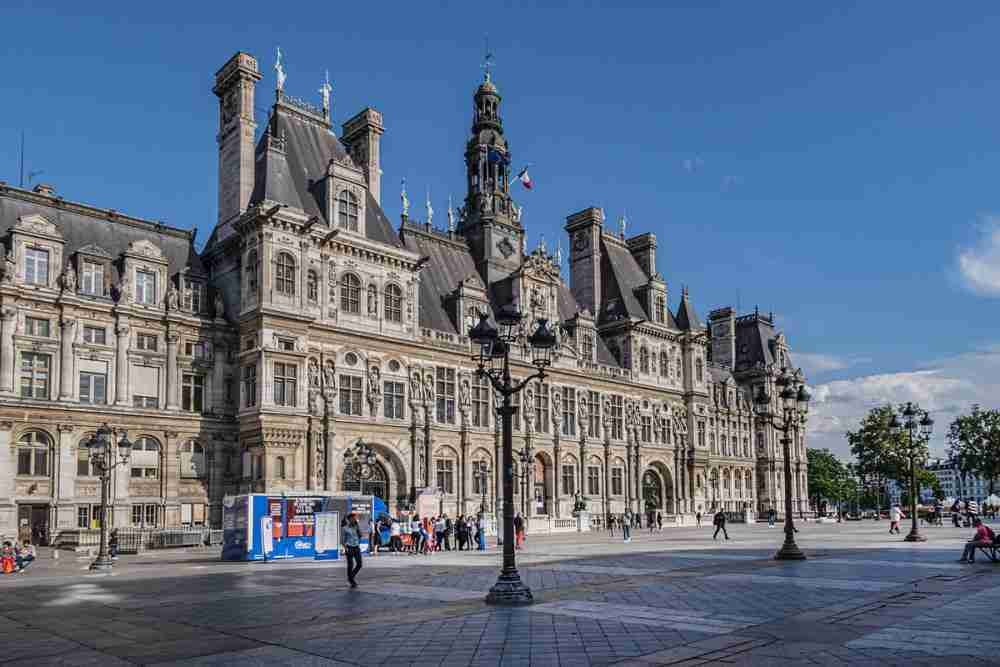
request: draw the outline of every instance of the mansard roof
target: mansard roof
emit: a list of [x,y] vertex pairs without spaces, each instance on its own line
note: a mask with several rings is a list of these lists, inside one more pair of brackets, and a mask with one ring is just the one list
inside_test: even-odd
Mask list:
[[[776,360],[772,350],[772,342],[779,334],[774,328],[773,319],[756,313],[740,317],[736,321],[736,367],[737,371],[762,365],[766,367],[774,364]],[[786,355],[786,365],[790,364],[790,360]]]
[[[635,289],[646,285],[648,278],[627,248],[605,240],[603,244],[603,262],[606,269],[605,273],[612,279],[605,306],[599,316],[599,321],[610,321],[628,318],[642,320],[650,319],[634,293]],[[612,305],[616,295],[618,300]]]
[[404,248],[429,258],[425,269],[421,272],[419,326],[449,333],[459,333],[445,307],[444,300],[458,287],[459,282],[471,276],[479,276],[474,260],[465,242],[461,237],[447,238],[441,232],[420,230],[413,225],[405,225],[400,229]]
[[114,211],[66,201],[59,197],[37,193],[7,186],[0,186],[0,233],[6,234],[20,218],[37,214],[56,226],[64,240],[64,257],[68,259],[79,250],[93,254],[95,245],[116,260],[133,242],[148,241],[160,249],[168,264],[169,276],[189,268],[200,273],[206,273],[193,244],[195,232],[171,227],[155,222],[132,217]]
[[[267,129],[258,143],[257,151],[263,153],[255,173],[255,185],[250,201],[251,205],[269,200],[297,208],[328,223],[326,207],[321,200],[321,189],[312,187],[314,183],[326,176],[329,161],[353,163],[344,146],[332,131],[322,123],[295,112],[284,103],[275,103]],[[397,247],[403,246],[385,214],[371,195],[367,193],[365,211],[365,227],[367,239]],[[268,142],[275,142],[284,150],[268,150]]]
[[676,323],[679,329],[687,331],[698,330],[704,328],[694,308],[691,304],[686,291],[683,291],[681,300],[676,317]]

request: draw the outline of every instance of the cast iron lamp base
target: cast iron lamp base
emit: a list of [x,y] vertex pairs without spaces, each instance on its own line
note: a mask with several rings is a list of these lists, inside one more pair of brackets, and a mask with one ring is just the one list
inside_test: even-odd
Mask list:
[[904,541],[911,542],[921,542],[928,541],[926,537],[918,532],[912,531],[904,538]]
[[774,559],[777,560],[806,560],[806,556],[792,540],[786,539],[780,550],[775,554]]
[[89,567],[90,570],[95,571],[110,571],[113,567],[113,563],[110,557],[99,557],[93,561]]
[[513,573],[501,573],[497,581],[490,590],[486,598],[486,604],[502,606],[517,606],[533,604],[533,596],[529,588],[523,584],[516,569]]

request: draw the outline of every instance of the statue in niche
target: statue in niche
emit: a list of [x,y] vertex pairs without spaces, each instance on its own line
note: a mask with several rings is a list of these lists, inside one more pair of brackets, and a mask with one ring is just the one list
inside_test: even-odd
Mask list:
[[471,406],[471,387],[469,379],[463,379],[460,385],[460,405],[464,408]]
[[167,308],[171,311],[175,311],[179,310],[179,296],[180,298],[179,290],[173,285],[171,285],[167,293]]
[[214,316],[217,318],[223,318],[225,314],[225,308],[224,299],[222,295],[221,290],[216,290],[214,298]]
[[4,269],[2,279],[4,284],[13,284],[16,272],[16,264],[14,260],[12,247],[7,247],[4,253]]
[[583,429],[586,429],[588,425],[589,411],[589,404],[584,400],[579,400],[577,408],[577,412],[578,422],[581,429],[581,434],[584,434]]
[[424,401],[430,402],[434,400],[434,377],[429,374],[425,377],[424,386]]
[[61,278],[62,285],[65,291],[72,293],[76,291],[77,285],[77,275],[72,263],[67,263],[67,264]]
[[382,393],[380,370],[377,366],[372,366],[369,371],[368,379],[369,381],[369,395],[373,402],[377,402],[381,397],[381,391]]
[[378,310],[378,303],[377,288],[373,285],[369,285],[367,292],[368,294],[368,314],[371,316],[377,316]]
[[336,389],[336,385],[335,370],[333,364],[328,362],[324,370],[324,388],[332,390]]
[[421,398],[421,377],[419,372],[414,371],[410,377],[411,401],[419,401]]
[[308,369],[309,386],[312,388],[320,388],[320,381],[318,364],[315,359],[310,359]]

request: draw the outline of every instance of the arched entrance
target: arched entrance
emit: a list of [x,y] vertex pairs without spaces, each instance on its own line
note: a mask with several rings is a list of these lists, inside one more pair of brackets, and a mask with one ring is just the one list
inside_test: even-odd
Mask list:
[[671,514],[675,512],[674,503],[673,485],[669,470],[664,464],[658,461],[653,461],[642,475],[642,496],[643,504],[641,508],[645,511],[654,510]]
[[380,462],[376,462],[372,469],[372,476],[368,479],[358,479],[354,474],[352,466],[345,466],[342,478],[342,489],[346,491],[357,492],[363,495],[371,495],[376,496],[388,503],[388,476],[384,467]]
[[529,496],[531,504],[529,514],[547,515],[551,513],[553,467],[550,462],[543,454],[539,453],[535,456],[531,478],[531,487],[529,491]]

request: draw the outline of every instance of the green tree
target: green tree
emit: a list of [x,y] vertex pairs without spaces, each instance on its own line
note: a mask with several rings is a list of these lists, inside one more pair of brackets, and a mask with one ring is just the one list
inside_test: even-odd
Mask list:
[[818,449],[808,448],[807,452],[808,468],[808,487],[817,501],[817,509],[821,498],[836,501],[841,500],[842,488],[842,479],[846,474],[846,469],[843,463],[838,459],[827,449]]
[[918,485],[924,482],[926,472],[922,467],[928,456],[927,442],[916,429],[912,443],[908,431],[894,433],[890,426],[893,415],[898,412],[892,405],[875,407],[862,420],[857,431],[849,431],[846,435],[852,453],[856,459],[855,468],[863,483],[881,489],[888,480],[893,480],[909,490],[911,461],[916,464]]
[[1000,477],[1000,410],[982,410],[979,405],[973,405],[971,414],[958,417],[951,423],[947,437],[949,444],[949,455],[956,461],[962,473],[976,475],[987,480],[989,484],[989,493],[993,494],[996,477]]

